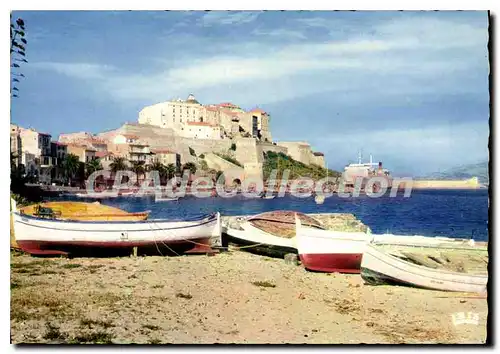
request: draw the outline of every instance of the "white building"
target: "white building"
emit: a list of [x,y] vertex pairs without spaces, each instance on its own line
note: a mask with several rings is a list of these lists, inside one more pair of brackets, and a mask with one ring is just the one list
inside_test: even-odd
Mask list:
[[184,137],[190,138],[203,139],[221,139],[221,131],[220,126],[205,122],[188,122],[181,127],[180,135]]
[[47,176],[53,166],[53,160],[51,157],[51,135],[38,132],[31,128],[27,129],[11,124],[11,152],[15,153],[17,157],[17,165],[21,164],[24,165],[25,173],[38,178],[43,182],[50,182],[50,174]]
[[186,100],[178,99],[160,103],[146,107],[139,112],[139,117],[138,122],[141,124],[155,125],[164,128],[172,128],[180,131],[180,125],[189,122],[203,122],[203,115],[204,111],[203,107],[195,98],[191,93]]

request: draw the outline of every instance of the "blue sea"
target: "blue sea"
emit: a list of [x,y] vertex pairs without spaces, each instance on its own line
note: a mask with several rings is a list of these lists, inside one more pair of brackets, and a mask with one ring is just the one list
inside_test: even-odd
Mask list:
[[132,197],[123,197],[101,200],[103,204],[117,207],[132,212],[151,210],[150,218],[180,219],[218,211],[223,215],[237,215],[254,214],[274,210],[294,210],[306,213],[352,213],[372,230],[375,234],[386,233],[409,235],[440,236],[463,238],[473,238],[479,241],[488,241],[488,216],[489,198],[487,189],[479,190],[413,190],[410,197],[404,197],[402,191],[394,198],[387,196],[372,198],[365,195],[355,198],[341,198],[335,195],[326,199],[323,205],[317,205],[313,197],[301,198],[287,196],[270,200],[260,199],[249,199],[240,195],[233,198],[207,198],[185,197],[176,202],[155,202],[153,197],[136,198]]

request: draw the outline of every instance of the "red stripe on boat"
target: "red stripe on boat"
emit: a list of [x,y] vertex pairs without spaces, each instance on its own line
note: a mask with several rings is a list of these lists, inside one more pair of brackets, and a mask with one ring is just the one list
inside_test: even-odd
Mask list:
[[346,254],[330,253],[328,254],[300,254],[299,256],[301,261],[305,268],[310,270],[324,272],[355,273],[360,273],[360,269],[362,257],[362,254]]

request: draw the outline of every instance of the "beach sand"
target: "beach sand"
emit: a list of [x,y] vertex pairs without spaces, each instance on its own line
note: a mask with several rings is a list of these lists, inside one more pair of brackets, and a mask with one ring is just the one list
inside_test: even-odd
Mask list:
[[[12,343],[205,343],[305,343],[318,344],[341,343],[484,343],[486,339],[487,300],[482,298],[469,298],[475,294],[450,293],[395,286],[366,286],[359,275],[326,274],[308,272],[303,267],[285,263],[283,259],[266,257],[240,251],[230,251],[211,256],[92,258],[36,258],[16,253],[11,253],[11,339]],[[453,324],[452,315],[478,320],[477,324]]]

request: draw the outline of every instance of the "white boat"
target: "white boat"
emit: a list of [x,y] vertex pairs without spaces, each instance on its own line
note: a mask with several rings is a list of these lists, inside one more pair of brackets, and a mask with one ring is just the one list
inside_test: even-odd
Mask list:
[[444,291],[473,292],[481,293],[486,291],[488,279],[488,275],[478,274],[472,274],[453,272],[440,269],[435,269],[411,263],[385,252],[374,245],[368,245],[365,250],[362,260],[361,267],[361,276],[368,284],[397,284]]
[[296,217],[296,243],[299,256],[305,268],[316,271],[327,272],[359,273],[363,254],[366,248],[367,244],[412,246],[425,247],[463,247],[467,245],[473,245],[473,241],[468,240],[439,237],[412,236],[385,234],[378,235],[361,232],[345,232],[306,227],[302,226],[300,220]]
[[245,217],[236,218],[232,223],[229,219],[223,228],[223,232],[228,236],[230,241],[237,244],[246,246],[257,245],[263,249],[267,249],[281,253],[297,253],[295,230],[295,217],[299,214],[306,224],[316,225],[320,225],[316,220],[302,213],[295,213],[294,211],[278,210]]
[[170,198],[168,197],[155,197],[155,202],[168,202],[177,201],[180,199],[177,197]]
[[165,245],[178,245],[192,247],[187,253],[205,253],[211,249],[210,245],[214,242],[220,244],[221,230],[220,213],[200,217],[194,220],[175,221],[162,219],[138,221],[80,221],[45,219],[20,213],[15,207],[15,202],[13,202],[14,233],[16,241],[23,250],[32,254],[47,254],[51,255],[72,253],[82,248],[126,248]]
[[296,217],[296,245],[300,259],[305,268],[313,271],[351,273],[359,273],[363,253],[368,242],[372,241],[372,235],[361,232],[345,232],[326,230],[302,226],[300,219]]
[[266,199],[269,200],[276,198],[274,197],[276,196],[272,195],[267,196],[269,195],[264,195],[263,194],[262,199]]
[[108,190],[101,192],[81,193],[76,193],[75,196],[81,198],[104,199],[102,198],[115,198],[119,196],[118,191],[109,191]]
[[296,249],[295,238],[287,238],[276,236],[255,227],[247,221],[245,221],[240,224],[241,230],[236,229],[228,227],[224,227],[224,232],[228,235],[232,237],[237,243],[246,244],[255,244],[269,246],[279,248],[293,249],[294,250]]
[[464,239],[444,237],[435,237],[415,235],[412,236],[408,235],[380,234],[374,234],[371,242],[374,244],[389,245],[404,245],[411,246],[432,247],[441,246],[454,247],[452,246],[462,247],[467,245],[472,246],[474,245],[474,239]]
[[315,199],[316,204],[320,205],[324,203],[325,199],[325,196],[323,195],[317,195],[316,194]]

